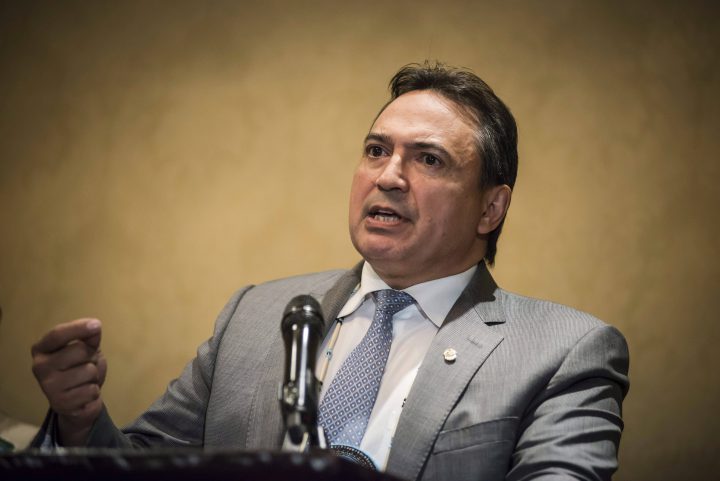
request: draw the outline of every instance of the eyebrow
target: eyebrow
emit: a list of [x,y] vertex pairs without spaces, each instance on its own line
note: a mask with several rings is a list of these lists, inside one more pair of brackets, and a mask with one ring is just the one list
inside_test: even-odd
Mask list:
[[369,132],[364,141],[364,143],[368,143],[370,141],[374,141],[387,144],[392,143],[391,139],[388,135],[377,133]]
[[[427,150],[434,150],[447,157],[448,158],[452,159],[453,157],[446,149],[437,143],[429,142],[423,142],[420,141],[416,142],[411,142],[403,145],[407,148],[418,150],[426,149]],[[374,141],[386,144],[392,144],[393,142],[390,136],[380,133],[370,132],[366,137],[364,142]]]

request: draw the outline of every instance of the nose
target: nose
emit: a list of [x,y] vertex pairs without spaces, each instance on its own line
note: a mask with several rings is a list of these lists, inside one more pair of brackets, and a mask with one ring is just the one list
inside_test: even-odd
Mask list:
[[402,157],[396,153],[391,156],[380,172],[375,182],[376,186],[381,190],[386,191],[398,190],[403,192],[407,191],[408,183],[404,175]]

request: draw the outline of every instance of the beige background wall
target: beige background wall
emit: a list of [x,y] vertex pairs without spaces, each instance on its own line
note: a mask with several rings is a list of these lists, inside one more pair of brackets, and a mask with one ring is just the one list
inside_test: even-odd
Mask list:
[[522,162],[513,204],[500,247],[495,277],[507,289],[576,306],[616,325],[626,334],[631,348],[631,391],[626,402],[620,480],[706,479],[707,469],[717,468],[720,279],[718,238],[720,197],[718,78],[718,11],[711,2],[529,1],[256,2],[17,2],[0,1],[0,232],[0,410],[26,421],[40,423],[46,404],[30,373],[29,345],[55,323],[85,315],[104,319],[104,349],[111,365],[104,395],[117,422],[128,422],[153,400],[209,334],[215,314],[236,287],[281,276],[352,265],[357,259],[346,233],[347,192],[364,133],[386,96],[386,82],[399,65],[432,57],[475,69],[509,103],[519,121]]

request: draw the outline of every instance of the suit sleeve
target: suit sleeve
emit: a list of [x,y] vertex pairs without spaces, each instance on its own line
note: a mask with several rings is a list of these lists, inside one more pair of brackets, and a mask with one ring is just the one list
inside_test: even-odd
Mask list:
[[617,468],[617,456],[623,424],[621,413],[622,401],[628,390],[629,355],[627,345],[622,335],[613,327],[604,325],[593,329],[580,339],[568,353],[551,379],[527,410],[521,425],[511,467],[506,479],[510,481],[543,480],[609,480]]
[[[215,362],[219,346],[226,329],[243,296],[253,286],[249,286],[235,293],[225,306],[217,318],[212,337],[198,348],[196,357],[186,366],[180,376],[169,384],[165,392],[150,408],[131,424],[122,430],[116,427],[105,407],[94,424],[87,441],[87,447],[109,447],[182,446],[202,446],[203,439],[205,414],[212,385]],[[50,448],[58,446],[54,430],[55,415],[51,410],[43,426],[33,442],[33,447]]]

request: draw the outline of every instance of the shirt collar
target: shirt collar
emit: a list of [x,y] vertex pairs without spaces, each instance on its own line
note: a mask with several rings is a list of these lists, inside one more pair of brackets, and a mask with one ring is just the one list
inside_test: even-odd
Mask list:
[[[414,285],[403,290],[412,296],[415,300],[421,313],[422,313],[439,328],[464,289],[470,281],[478,266],[474,265],[462,273]],[[361,281],[338,315],[339,318],[348,316],[360,307],[369,294],[378,290],[391,289],[377,274],[368,262],[364,262],[361,277]]]

